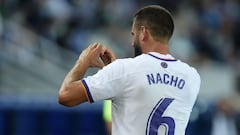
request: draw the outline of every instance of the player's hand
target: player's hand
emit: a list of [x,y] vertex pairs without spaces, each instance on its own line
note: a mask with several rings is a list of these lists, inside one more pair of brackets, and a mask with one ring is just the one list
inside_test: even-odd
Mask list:
[[115,60],[116,60],[116,57],[112,51],[111,51],[107,48],[103,46],[103,49],[100,55],[100,57],[103,62],[105,66],[111,63]]
[[88,67],[99,67],[101,68],[110,63],[116,59],[115,56],[108,48],[104,47],[99,43],[95,43],[93,44],[92,44],[82,52],[80,56],[78,61],[82,62],[82,64],[84,64]]

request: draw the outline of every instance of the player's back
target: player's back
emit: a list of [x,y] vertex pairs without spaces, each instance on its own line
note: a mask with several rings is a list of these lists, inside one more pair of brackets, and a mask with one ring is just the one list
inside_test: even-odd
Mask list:
[[153,135],[184,135],[186,126],[200,87],[200,78],[196,70],[179,60],[175,60],[171,55],[162,55],[158,53],[150,53],[148,54],[144,54],[132,59],[124,59],[119,61],[123,66],[124,77],[120,83],[124,92],[119,96],[112,99],[113,101],[113,135]]

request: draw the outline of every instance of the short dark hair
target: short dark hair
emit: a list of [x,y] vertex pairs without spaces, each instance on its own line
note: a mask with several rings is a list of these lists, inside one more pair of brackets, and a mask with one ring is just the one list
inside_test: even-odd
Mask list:
[[158,5],[152,5],[141,8],[137,11],[134,16],[135,22],[135,27],[138,27],[139,30],[141,26],[145,26],[150,32],[154,39],[156,40],[164,38],[170,39],[173,33],[174,29],[174,24],[173,19],[170,12],[166,9]]

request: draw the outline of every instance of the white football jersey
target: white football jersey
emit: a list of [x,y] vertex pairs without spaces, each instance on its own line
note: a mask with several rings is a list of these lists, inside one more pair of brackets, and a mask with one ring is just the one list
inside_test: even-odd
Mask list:
[[86,90],[89,102],[93,102],[106,99],[112,100],[112,134],[115,135],[185,135],[185,131],[192,109],[197,97],[200,87],[200,77],[196,70],[188,65],[180,61],[175,59],[170,55],[163,55],[155,52],[147,53],[134,58],[122,59],[117,60],[100,70],[94,75],[83,79],[82,83]]

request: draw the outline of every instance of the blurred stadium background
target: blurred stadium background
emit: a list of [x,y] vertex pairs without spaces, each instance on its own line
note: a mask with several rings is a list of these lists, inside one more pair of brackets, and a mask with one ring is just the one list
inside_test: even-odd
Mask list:
[[[0,0],[0,135],[107,135],[102,117],[102,103],[100,102],[90,105],[87,103],[80,106],[69,109],[61,106],[57,103],[57,94],[61,83],[65,75],[73,65],[79,54],[82,50],[90,44],[96,41],[108,46],[116,53],[118,58],[132,57],[131,38],[131,25],[133,13],[140,7],[151,4],[159,4],[166,7],[173,13],[176,27],[174,35],[171,41],[171,49],[174,56],[189,63],[197,68],[202,78],[202,83],[199,97],[193,111],[186,135],[240,135],[240,119],[239,115],[240,107],[240,76],[239,72],[240,66],[240,0],[150,0],[146,1],[142,0]],[[93,74],[97,69],[88,70],[88,74]]]

